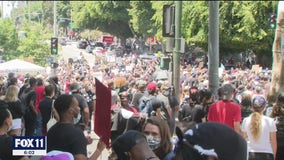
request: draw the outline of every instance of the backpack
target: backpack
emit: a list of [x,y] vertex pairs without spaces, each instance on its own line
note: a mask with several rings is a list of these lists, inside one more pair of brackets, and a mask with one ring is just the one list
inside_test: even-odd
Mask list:
[[[159,116],[160,118],[169,122],[170,118],[170,116],[166,107],[165,106],[164,102],[156,98],[154,98],[150,100],[151,102],[152,108],[153,110],[151,112],[151,116]],[[158,115],[157,109],[160,108],[160,115]]]
[[177,115],[179,122],[188,122],[192,121],[192,113],[191,115],[193,107],[191,107],[191,105],[189,103],[185,102],[184,101],[181,105],[180,110],[178,112],[178,117]]
[[139,112],[144,113],[146,113],[149,117],[152,110],[152,108],[151,99],[154,97],[150,97],[144,96],[139,100],[139,107],[138,105],[139,111]]

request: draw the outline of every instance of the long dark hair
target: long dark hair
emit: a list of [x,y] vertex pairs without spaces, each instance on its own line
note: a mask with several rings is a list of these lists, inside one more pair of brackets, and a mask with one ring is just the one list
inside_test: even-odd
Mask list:
[[283,112],[284,102],[284,92],[282,92],[278,95],[276,103],[273,107],[272,112],[270,116],[270,117],[274,117],[272,118],[279,116],[284,116],[284,110]]

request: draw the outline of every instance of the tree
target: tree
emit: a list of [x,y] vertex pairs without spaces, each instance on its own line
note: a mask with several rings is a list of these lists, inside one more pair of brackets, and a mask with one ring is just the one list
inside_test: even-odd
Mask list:
[[[157,32],[157,28],[155,27],[154,22],[152,19],[153,16],[156,10],[152,9],[152,3],[149,1],[132,1],[131,3],[130,1],[131,8],[128,10],[131,17],[130,24],[136,37],[139,42],[139,46],[142,46],[143,49],[144,47],[145,42],[148,37],[152,37]],[[142,41],[142,42],[140,41],[141,39]]]
[[154,21],[152,19],[153,16],[155,12],[156,11],[152,9],[152,3],[149,1],[132,1],[131,3],[130,1],[131,7],[128,11],[129,11],[129,15],[131,16],[131,20],[130,21],[132,25],[133,29],[138,35],[138,36],[142,36],[144,35],[148,36],[148,37],[153,35],[153,33],[155,33],[157,29],[153,24],[154,24]]
[[12,20],[7,18],[1,21],[0,22],[0,49],[2,49],[2,52],[0,52],[0,55],[6,56],[8,55],[12,55],[16,54],[16,52],[15,48],[19,47],[18,46],[19,42],[17,38],[17,34],[16,29],[14,25]]
[[129,1],[122,1],[118,2],[112,1],[87,1],[85,2],[71,2],[72,12],[72,19],[74,19],[74,22],[77,27],[83,29],[95,29],[111,34],[120,38],[125,39],[133,36],[128,23],[130,19],[127,10],[130,6]]
[[63,30],[66,34],[67,30],[66,30],[68,26],[72,23],[71,20],[71,6],[70,1],[58,1],[57,4],[57,12],[58,16],[59,26],[62,26],[63,28]]
[[23,39],[20,39],[20,41],[19,45],[17,49],[18,55],[20,58],[24,58],[28,57],[33,59],[36,64],[42,65],[42,66],[46,64],[45,60],[46,60],[47,57],[50,57],[50,43],[45,42],[45,40],[50,38],[51,34],[46,31],[44,27],[42,27],[39,23],[31,22],[29,23],[24,23],[23,31],[24,29],[27,33],[27,37]]
[[284,91],[284,72],[283,53],[283,49],[281,45],[281,40],[283,32],[281,29],[282,27],[283,29],[284,11],[284,4],[282,1],[278,3],[278,7],[277,22],[275,33],[275,37],[273,45],[273,65],[272,70],[273,70],[272,74],[272,78],[271,82],[270,89],[268,96],[268,101],[271,103],[275,102],[276,98],[276,97],[279,93]]
[[[220,55],[231,53],[238,53],[249,50],[253,50],[258,55],[267,55],[267,53],[271,53],[272,42],[273,33],[269,26],[268,18],[273,12],[277,2],[272,1],[262,2],[229,1],[220,2],[220,32]],[[202,1],[198,2],[194,1],[183,1],[182,26],[182,34],[188,44],[193,43],[197,46],[201,47],[206,51],[208,46],[209,8],[208,2]],[[162,38],[161,34],[162,32],[161,26],[162,22],[162,8],[164,4],[170,4],[173,2],[152,2],[152,5],[155,10],[153,18],[158,29],[157,34],[159,38]]]
[[42,5],[43,19],[43,24],[45,27],[46,25],[48,29],[52,32],[53,21],[54,17],[53,19],[54,16],[53,7],[54,2],[52,1],[42,1]]

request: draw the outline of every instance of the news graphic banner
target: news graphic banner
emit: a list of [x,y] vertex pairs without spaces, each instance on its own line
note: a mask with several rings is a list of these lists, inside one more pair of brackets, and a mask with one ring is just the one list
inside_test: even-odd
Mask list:
[[13,156],[41,156],[46,155],[47,149],[46,141],[46,137],[44,136],[15,136],[17,137],[13,137],[13,152],[12,150]]

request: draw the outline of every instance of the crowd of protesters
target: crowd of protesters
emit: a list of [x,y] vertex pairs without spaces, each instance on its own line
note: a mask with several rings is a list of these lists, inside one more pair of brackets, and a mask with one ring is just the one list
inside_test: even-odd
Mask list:
[[[280,151],[284,146],[283,131],[284,127],[284,94],[280,95],[275,103],[268,104],[267,97],[271,79],[271,71],[258,69],[244,68],[239,68],[227,70],[223,69],[219,76],[220,86],[217,97],[210,92],[208,84],[208,68],[207,61],[183,63],[180,71],[181,75],[180,82],[181,90],[180,96],[174,95],[174,89],[168,78],[159,79],[158,75],[160,59],[157,57],[150,60],[144,60],[135,54],[116,58],[116,62],[109,62],[103,57],[97,57],[95,64],[88,64],[82,53],[77,59],[59,60],[55,75],[40,74],[34,75],[26,74],[21,76],[11,72],[6,76],[1,76],[1,102],[6,103],[12,116],[12,123],[7,131],[10,136],[37,136],[46,135],[52,137],[59,136],[60,132],[74,132],[69,136],[78,136],[82,139],[71,144],[77,147],[71,149],[60,143],[64,143],[66,136],[59,141],[51,138],[48,151],[59,150],[69,152],[76,158],[86,158],[86,145],[91,143],[88,136],[83,140],[85,135],[72,126],[64,124],[77,124],[82,130],[91,131],[91,117],[95,109],[96,96],[95,77],[111,89],[112,102],[111,111],[111,141],[113,142],[129,130],[137,130],[144,134],[147,143],[157,157],[165,160],[174,157],[174,151],[171,139],[175,133],[176,116],[182,127],[190,129],[195,125],[188,125],[206,122],[217,122],[228,126],[245,139],[251,142],[248,146],[249,159],[253,160],[262,159],[272,160],[275,156],[277,160],[283,159],[283,155]],[[49,132],[47,125],[53,111],[58,122]],[[97,151],[92,156],[95,160],[105,147],[100,141]],[[222,159],[219,155],[214,154],[206,157],[218,157]],[[116,154],[112,151],[110,158],[115,158]],[[75,145],[80,142],[81,148]],[[250,127],[254,124],[259,126]],[[264,144],[267,147],[261,148]]]

